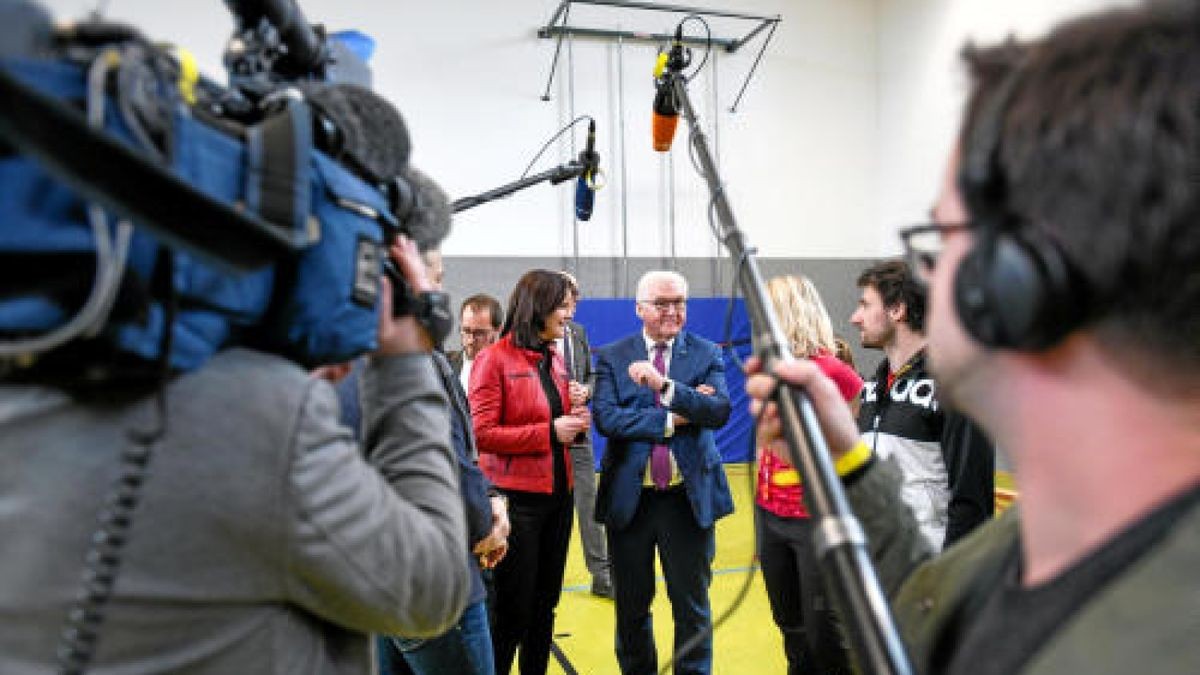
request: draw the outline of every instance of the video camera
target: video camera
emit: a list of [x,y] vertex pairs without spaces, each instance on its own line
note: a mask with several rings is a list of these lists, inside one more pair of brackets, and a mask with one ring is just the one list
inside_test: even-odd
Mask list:
[[[29,1],[0,0],[0,18],[22,38],[0,53],[0,191],[0,358],[7,374],[45,370],[78,373],[92,379],[140,375],[164,364],[176,372],[197,368],[219,349],[236,343],[280,354],[307,366],[346,361],[376,347],[380,280],[390,239],[404,232],[426,248],[438,244],[449,226],[449,208],[440,190],[408,165],[410,142],[400,113],[372,91],[362,35],[330,34],[308,23],[293,0],[224,0],[238,24],[225,55],[231,86],[223,87],[199,76],[187,54],[157,46],[129,27],[92,19],[67,30],[53,29],[45,12]],[[416,314],[440,343],[451,323],[448,299],[443,294],[413,294],[396,274],[397,310]]]

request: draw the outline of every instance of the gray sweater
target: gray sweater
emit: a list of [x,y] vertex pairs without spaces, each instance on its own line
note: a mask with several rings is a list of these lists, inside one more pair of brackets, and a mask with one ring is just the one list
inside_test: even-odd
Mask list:
[[[428,356],[375,358],[363,375],[365,454],[339,424],[333,389],[281,358],[235,348],[169,385],[167,434],[155,451],[90,673],[362,673],[371,670],[368,632],[429,636],[439,634],[459,617],[469,586],[465,558],[465,526],[451,451],[445,399]],[[117,473],[128,430],[147,428],[153,420],[154,398],[113,397],[80,403],[48,388],[5,385],[0,392],[0,674],[51,673],[58,633],[76,589],[100,504]]]

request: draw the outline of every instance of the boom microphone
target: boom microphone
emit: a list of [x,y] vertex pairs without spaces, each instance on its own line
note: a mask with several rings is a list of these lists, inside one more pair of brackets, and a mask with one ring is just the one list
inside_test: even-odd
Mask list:
[[599,157],[595,150],[595,121],[591,120],[589,124],[586,147],[579,158],[585,169],[578,177],[575,201],[575,211],[577,220],[588,221],[592,215],[595,193],[595,175],[598,165]]
[[653,140],[653,147],[655,151],[666,152],[670,150],[679,118],[679,111],[675,98],[671,77],[667,76],[659,82],[653,106],[652,128]]
[[690,51],[685,49],[682,42],[682,23],[676,29],[674,39],[669,52],[660,53],[656,61],[654,72],[657,88],[653,106],[652,129],[654,150],[661,152],[670,151],[679,118],[679,103],[676,98],[674,81],[690,61]]

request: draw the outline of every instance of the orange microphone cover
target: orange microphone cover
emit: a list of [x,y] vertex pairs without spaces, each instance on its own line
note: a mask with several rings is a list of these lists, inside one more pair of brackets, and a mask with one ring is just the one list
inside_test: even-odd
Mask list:
[[652,118],[652,125],[653,147],[655,151],[666,152],[670,150],[679,119],[679,115],[661,115],[656,112]]

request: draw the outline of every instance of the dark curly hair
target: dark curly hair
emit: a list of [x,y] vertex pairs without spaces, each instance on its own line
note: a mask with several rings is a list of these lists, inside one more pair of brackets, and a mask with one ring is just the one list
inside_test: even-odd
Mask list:
[[891,308],[903,303],[906,309],[904,321],[915,332],[924,332],[927,295],[927,289],[914,276],[908,265],[903,260],[887,260],[872,265],[861,273],[856,284],[860,288],[872,287],[880,294],[885,307]]

